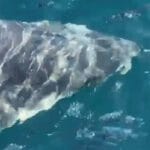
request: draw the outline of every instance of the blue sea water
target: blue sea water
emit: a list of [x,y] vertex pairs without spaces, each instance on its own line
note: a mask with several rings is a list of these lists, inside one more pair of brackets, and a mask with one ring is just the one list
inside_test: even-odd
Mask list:
[[[6,0],[0,0],[0,19],[17,20],[27,21],[48,20],[59,21],[63,23],[67,23],[69,22],[77,24],[83,24],[87,26],[91,29],[111,35],[117,36],[135,41],[140,47],[141,51],[138,57],[133,60],[132,69],[125,75],[115,74],[102,84],[95,87],[83,88],[72,97],[64,99],[56,104],[51,110],[39,113],[39,114],[22,124],[18,124],[0,133],[0,150],[18,150],[20,149],[31,150],[100,150],[149,150],[150,144],[150,76],[150,52],[148,51],[150,48],[150,0],[126,0],[122,1],[118,0],[43,0],[12,0],[14,1]],[[84,139],[78,140],[77,135],[78,131],[86,129],[97,131],[101,130],[100,123],[96,120],[105,113],[122,110],[126,114],[136,117],[143,118],[144,124],[140,127],[132,127],[139,136],[138,138],[134,139],[130,138],[117,143],[116,145],[105,143],[105,140],[94,141],[94,138],[90,140]],[[124,127],[124,124],[115,125]],[[86,132],[90,135],[90,130]]]

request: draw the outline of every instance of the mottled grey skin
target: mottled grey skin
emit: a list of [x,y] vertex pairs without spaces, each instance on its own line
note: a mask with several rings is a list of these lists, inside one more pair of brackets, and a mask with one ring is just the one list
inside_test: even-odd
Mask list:
[[[68,24],[70,25],[52,24],[52,25],[47,22],[31,23],[8,21],[0,21],[0,87],[0,103],[2,104],[0,107],[0,124],[2,128],[8,127],[15,123],[18,119],[18,110],[21,108],[27,108],[31,110],[35,108],[38,103],[46,96],[50,95],[53,91],[60,95],[66,95],[71,92],[73,93],[86,84],[91,83],[96,80],[102,81],[117,70],[120,66],[125,67],[126,60],[130,62],[132,57],[136,55],[139,50],[135,43],[125,40],[113,37],[106,36],[96,32],[89,30],[85,27],[86,31],[80,36],[80,30],[78,31],[79,26]],[[62,67],[60,67],[63,63],[58,64],[59,59],[64,59],[67,65]],[[6,111],[6,103],[9,107],[9,111]],[[32,29],[31,34],[29,34],[31,29]]]

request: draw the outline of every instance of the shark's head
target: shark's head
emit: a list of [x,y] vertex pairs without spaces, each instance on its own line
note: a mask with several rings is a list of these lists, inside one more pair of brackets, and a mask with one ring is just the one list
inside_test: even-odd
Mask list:
[[49,109],[59,100],[63,97],[66,97],[78,90],[86,84],[95,81],[104,81],[109,76],[118,71],[125,74],[131,67],[132,57],[136,56],[139,51],[138,47],[134,42],[110,36],[107,36],[91,30],[82,25],[66,24],[65,25],[59,24],[52,24],[47,21],[44,21],[32,23],[20,22],[0,21],[0,41],[1,45],[0,50],[0,101],[1,104],[0,109],[0,125],[4,128],[13,125],[18,120],[24,121],[33,116],[40,111]]

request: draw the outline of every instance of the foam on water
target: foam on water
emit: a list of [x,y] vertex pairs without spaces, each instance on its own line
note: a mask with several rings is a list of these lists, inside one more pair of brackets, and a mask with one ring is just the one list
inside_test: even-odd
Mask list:
[[22,122],[38,113],[40,111],[49,109],[59,100],[65,97],[70,96],[77,91],[83,86],[105,81],[109,76],[116,72],[123,74],[127,73],[131,68],[132,58],[138,54],[139,48],[134,42],[119,38],[102,34],[91,30],[83,25],[77,25],[69,23],[68,24],[64,24],[45,21],[29,23],[25,22],[5,21],[0,20],[0,41],[1,45],[0,50],[0,103],[1,103],[0,110],[0,125],[1,129],[12,126],[17,120]]
[[22,150],[26,147],[25,146],[19,145],[12,143],[8,145],[4,150]]
[[75,102],[71,104],[68,109],[66,113],[68,115],[66,116],[78,118],[81,117],[81,112],[84,106],[83,105],[83,104],[77,102],[76,104]]
[[119,81],[118,80],[115,84],[115,91],[119,91],[123,85],[123,83]]
[[130,140],[134,140],[134,141],[138,139],[146,136],[146,133],[142,132],[141,132],[144,122],[142,118],[135,117],[128,115],[126,115],[121,109],[120,111],[116,111],[102,115],[98,118],[92,119],[93,121],[88,123],[88,126],[83,127],[79,128],[76,132],[76,140],[79,141],[86,141],[83,145],[90,149],[91,145],[92,147],[94,146],[95,148],[92,149],[94,149],[103,145],[111,147],[113,146],[117,147],[121,143],[125,142],[130,139]]

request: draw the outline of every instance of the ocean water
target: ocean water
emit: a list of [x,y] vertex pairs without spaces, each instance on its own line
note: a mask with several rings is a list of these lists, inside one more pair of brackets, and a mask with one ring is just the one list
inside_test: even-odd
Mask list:
[[[56,104],[51,110],[42,112],[21,124],[17,123],[13,127],[3,130],[0,134],[0,150],[17,150],[21,149],[28,150],[108,150],[149,150],[150,144],[150,119],[149,115],[150,111],[150,42],[150,1],[146,0],[128,0],[124,1],[116,0],[63,0],[21,0],[15,0],[11,1],[7,0],[0,0],[0,19],[30,21],[48,20],[57,21],[64,23],[84,24],[89,28],[106,34],[120,37],[134,41],[138,44],[141,49],[141,51],[137,57],[133,59],[132,68],[126,75],[114,74],[105,82],[91,87],[85,87],[79,90],[76,94],[69,98],[65,98]],[[104,115],[113,112],[121,112],[124,114],[111,121],[106,122],[102,119],[99,118]],[[130,116],[133,119],[126,119]],[[107,131],[107,127],[109,127],[109,131]]]

